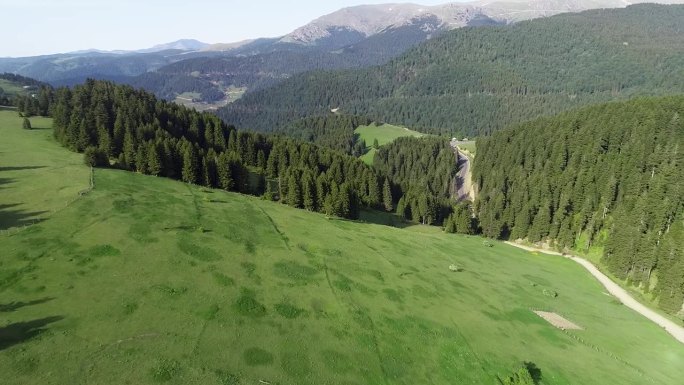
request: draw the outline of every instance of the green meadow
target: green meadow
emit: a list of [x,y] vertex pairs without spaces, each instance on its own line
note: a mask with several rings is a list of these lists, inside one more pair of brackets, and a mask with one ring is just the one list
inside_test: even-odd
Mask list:
[[45,218],[56,211],[63,209],[71,201],[77,198],[79,191],[86,190],[89,186],[89,171],[83,164],[82,155],[69,152],[57,145],[52,136],[51,119],[36,117],[30,118],[32,130],[21,130],[23,118],[19,117],[16,111],[0,109],[0,191],[0,231],[32,224]]
[[[527,362],[541,370],[540,384],[679,384],[684,370],[684,346],[653,324],[615,301],[582,267],[564,258],[526,252],[497,242],[486,248],[482,238],[444,234],[437,228],[418,226],[400,228],[336,219],[260,199],[117,170],[94,170],[94,189],[88,193],[90,170],[81,164],[81,156],[68,152],[51,139],[50,130],[23,131],[15,112],[0,112],[0,223],[10,231],[0,233],[0,374],[4,384],[497,384],[497,376],[505,377]],[[585,329],[570,331],[557,330],[530,310],[555,311]],[[30,226],[15,217],[30,213],[41,221]],[[48,121],[35,121],[34,126],[47,126]]]
[[417,137],[423,137],[425,134],[410,130],[406,128],[389,124],[378,125],[372,124],[371,125],[361,126],[356,129],[355,133],[359,135],[360,139],[364,140],[367,146],[368,151],[361,158],[366,164],[372,164],[376,149],[372,147],[375,139],[377,139],[379,145],[381,146],[391,142],[400,137],[410,136]]

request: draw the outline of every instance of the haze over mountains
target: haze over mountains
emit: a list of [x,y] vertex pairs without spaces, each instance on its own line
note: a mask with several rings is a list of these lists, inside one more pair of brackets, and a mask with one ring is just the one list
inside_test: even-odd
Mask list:
[[[56,85],[75,85],[88,78],[112,80],[144,88],[165,99],[173,99],[179,95],[187,94],[197,101],[226,104],[229,90],[238,89],[249,92],[269,87],[299,73],[317,69],[359,68],[382,64],[420,43],[453,29],[469,26],[505,24],[566,12],[573,12],[595,8],[623,7],[641,1],[601,0],[556,0],[524,1],[511,0],[507,1],[483,1],[426,6],[411,4],[364,5],[346,8],[321,17],[281,37],[261,38],[228,44],[208,44],[190,38],[135,51],[107,51],[91,50],[62,54],[21,58],[0,58],[0,72],[8,72],[30,77]],[[671,0],[658,3],[683,3],[683,0]]]

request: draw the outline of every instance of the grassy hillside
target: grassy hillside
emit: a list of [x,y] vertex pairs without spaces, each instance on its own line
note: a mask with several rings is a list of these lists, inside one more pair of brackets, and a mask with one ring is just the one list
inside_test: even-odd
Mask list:
[[684,82],[684,33],[681,28],[684,5],[667,6],[650,4],[630,6],[625,9],[594,10],[576,14],[566,14],[503,26],[458,29],[422,44],[384,65],[362,70],[316,72],[295,76],[275,87],[249,94],[236,103],[218,111],[226,122],[251,129],[270,130],[304,116],[320,114],[331,108],[368,117],[374,120],[407,126],[419,131],[452,136],[471,136],[490,133],[512,124],[598,102],[630,98],[636,95],[663,95],[680,93]]
[[[273,384],[405,384],[426,383],[492,384],[527,361],[541,369],[542,384],[676,384],[684,368],[684,347],[654,325],[614,301],[580,266],[561,258],[529,253],[497,243],[489,249],[479,238],[446,235],[437,229],[426,227],[399,229],[335,219],[246,196],[194,187],[167,179],[114,170],[95,170],[95,189],[38,225],[0,238],[0,365],[4,384],[69,383],[255,384],[261,380]],[[45,178],[60,165],[69,166],[73,156],[46,137],[47,131],[27,132],[4,120],[0,127],[2,138],[13,137],[36,151],[10,152],[2,141],[0,164],[31,164],[40,151],[64,152],[33,173],[14,174],[12,185],[2,187],[2,204],[10,187],[29,204],[40,204],[41,194],[32,194],[36,179]],[[533,314],[529,309],[553,310],[585,328],[581,331],[559,331]],[[74,193],[88,184],[88,170],[81,166],[77,174],[61,180],[71,183]],[[55,193],[55,185],[44,185],[44,196]],[[450,272],[449,264],[457,264],[464,271]],[[555,298],[543,293],[558,292]]]
[[361,158],[366,164],[372,165],[376,150],[372,146],[376,138],[380,146],[391,142],[400,137],[408,136],[419,137],[425,136],[423,134],[410,130],[406,128],[388,124],[379,125],[372,124],[360,126],[354,132],[359,135],[359,139],[364,140],[368,146],[367,151]]
[[51,119],[36,117],[30,118],[33,130],[21,130],[22,120],[15,111],[0,109],[0,125],[2,136],[0,143],[0,193],[2,197],[0,201],[0,231],[22,226],[42,220],[54,212],[63,209],[79,192],[89,187],[89,171],[83,164],[81,155],[69,152],[56,145],[52,136]]

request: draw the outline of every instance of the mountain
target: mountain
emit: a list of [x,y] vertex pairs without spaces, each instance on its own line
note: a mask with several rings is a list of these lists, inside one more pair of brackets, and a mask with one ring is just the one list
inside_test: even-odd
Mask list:
[[510,124],[592,103],[652,94],[659,95],[679,93],[684,89],[684,30],[680,27],[684,16],[684,6],[644,4],[620,9],[595,10],[574,14],[565,14],[502,26],[457,29],[422,44],[384,65],[360,70],[320,71],[295,76],[274,87],[245,95],[241,100],[220,110],[219,115],[227,122],[243,127],[264,131],[272,130],[306,116],[327,114],[338,107],[341,113],[363,115],[375,120],[408,126],[420,131],[448,135],[460,134],[468,136],[492,132]]
[[134,51],[140,53],[147,53],[165,51],[170,50],[193,51],[198,51],[209,47],[211,44],[204,43],[194,39],[182,39],[169,43],[156,45],[148,49],[145,49]]
[[[193,39],[184,39],[136,51],[106,51],[92,50],[36,57],[0,59],[0,72],[10,72],[35,78],[56,85],[71,85],[83,82],[88,77],[127,83],[154,92],[157,96],[170,99],[184,93],[193,93],[193,98],[211,103],[226,104],[228,92],[236,89],[249,92],[270,87],[297,74],[313,70],[360,68],[383,64],[418,44],[437,37],[446,31],[466,26],[481,26],[503,24],[559,13],[598,7],[623,7],[627,2],[615,0],[549,0],[545,1],[517,1],[454,3],[430,7],[411,4],[366,5],[347,8],[319,18],[282,37],[254,39],[235,43],[210,45]],[[184,60],[189,62],[177,66],[163,67]]]
[[9,72],[33,78],[56,85],[70,85],[80,83],[89,77],[113,80],[120,80],[155,70],[163,66],[185,58],[183,51],[175,50],[146,53],[129,53],[123,54],[94,52],[63,54],[21,58],[0,59],[0,72]]
[[[501,23],[505,24],[568,12],[578,12],[590,9],[607,8],[618,8],[645,1],[599,0],[544,0],[534,1],[524,0],[492,1],[483,0],[467,3],[450,3],[433,6],[401,3],[374,5],[363,5],[345,8],[333,13],[321,17],[281,38],[279,43],[293,43],[305,45],[324,45],[329,41],[359,40],[384,32],[388,29],[414,25],[427,32],[438,33],[442,31],[486,23]],[[659,3],[682,3],[681,0],[655,2]]]
[[478,140],[473,174],[479,193],[477,212],[484,235],[514,240],[521,238],[602,256],[602,263],[618,278],[640,287],[657,301],[661,308],[673,314],[684,315],[684,164],[681,148],[684,142],[684,96],[662,98],[642,98],[631,101],[594,106],[553,117],[532,121]]

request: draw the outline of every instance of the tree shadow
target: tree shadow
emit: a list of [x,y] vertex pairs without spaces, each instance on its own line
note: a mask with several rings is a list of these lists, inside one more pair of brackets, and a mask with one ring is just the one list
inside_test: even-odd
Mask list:
[[54,316],[35,320],[10,324],[0,328],[0,351],[16,345],[21,344],[39,335],[47,330],[46,326],[65,318],[61,316]]
[[31,131],[37,131],[50,130],[54,129],[51,127],[46,127],[36,126],[32,126],[33,127],[29,130]]
[[402,229],[411,226],[415,224],[408,222],[399,216],[394,213],[390,213],[382,211],[370,209],[362,208],[360,211],[359,219],[354,222],[370,223],[387,226],[398,228]]
[[12,209],[15,207],[20,205],[16,203],[14,204],[0,204],[0,230],[4,230],[15,227],[20,227],[41,222],[45,219],[39,218],[40,215],[47,213],[47,211],[29,211],[17,209]]
[[11,178],[0,178],[0,186],[7,184],[10,184],[15,182],[15,179]]
[[31,170],[44,168],[47,166],[19,166],[13,167],[15,166],[10,166],[8,167],[0,167],[0,172],[7,171],[14,171]]
[[55,299],[54,297],[47,297],[45,298],[39,299],[31,301],[25,302],[14,302],[7,304],[0,304],[0,312],[12,312],[24,307],[36,305],[45,303],[51,301]]
[[537,367],[535,363],[531,362],[524,362],[524,365],[527,369],[534,382],[535,385],[539,384],[541,382],[542,378],[542,373],[541,369]]

